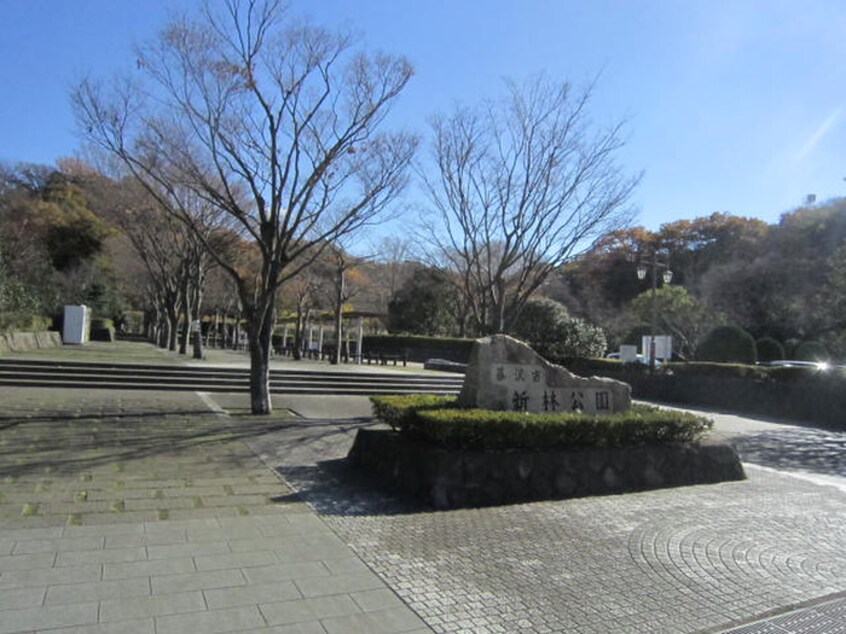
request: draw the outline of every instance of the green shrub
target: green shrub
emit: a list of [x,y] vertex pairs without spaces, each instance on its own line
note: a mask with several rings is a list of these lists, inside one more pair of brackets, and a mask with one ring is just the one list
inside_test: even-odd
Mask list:
[[760,362],[767,362],[786,358],[784,348],[777,340],[767,337],[756,340],[757,360]]
[[19,332],[40,332],[49,330],[53,320],[48,317],[24,312],[2,312],[0,315],[0,332],[4,333]]
[[589,357],[601,355],[606,351],[607,341],[602,329],[576,317],[571,316],[563,304],[547,298],[528,301],[521,312],[520,317],[509,331],[516,338],[526,341],[537,353],[546,358]]
[[456,405],[457,397],[451,396],[424,394],[415,394],[411,395],[382,395],[370,397],[373,408],[374,416],[387,423],[396,431],[413,431],[417,426],[418,421],[417,413],[422,410],[436,408],[452,407]]
[[798,360],[818,362],[825,362],[829,361],[831,357],[824,345],[816,341],[805,341],[798,345],[795,350],[793,359]]
[[678,376],[691,376],[720,378],[765,379],[768,375],[767,369],[753,365],[734,363],[696,362],[686,362],[684,363],[671,363],[668,367],[669,372]]
[[114,329],[114,322],[112,319],[104,318],[96,318],[91,320],[91,330],[108,329]]
[[785,354],[784,358],[789,359],[795,359],[795,354],[798,347],[802,342],[801,340],[794,338],[789,338],[784,342]]
[[749,333],[740,327],[729,325],[725,325],[712,329],[698,346],[696,356],[698,361],[707,361],[727,363],[739,363],[754,364],[757,359],[755,340]]
[[638,325],[629,330],[621,342],[624,345],[634,345],[640,350],[642,343],[643,336],[650,336],[652,333],[652,328],[648,325]]
[[590,416],[578,413],[533,414],[505,411],[446,409],[417,410],[417,429],[422,436],[441,446],[449,448],[482,450],[521,449],[542,450],[555,448],[628,446],[654,443],[689,442],[699,438],[712,427],[713,421],[689,413],[635,404],[629,411],[606,416]]

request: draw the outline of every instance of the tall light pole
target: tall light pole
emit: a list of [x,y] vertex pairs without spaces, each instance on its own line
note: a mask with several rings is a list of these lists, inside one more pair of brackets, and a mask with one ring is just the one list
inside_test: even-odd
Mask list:
[[644,280],[651,270],[651,315],[649,353],[649,364],[650,372],[654,372],[656,353],[656,341],[655,337],[657,318],[657,298],[656,293],[658,273],[659,268],[663,270],[662,277],[665,284],[671,283],[673,275],[668,264],[659,260],[656,252],[653,251],[650,258],[640,260],[637,269],[637,275],[639,280]]

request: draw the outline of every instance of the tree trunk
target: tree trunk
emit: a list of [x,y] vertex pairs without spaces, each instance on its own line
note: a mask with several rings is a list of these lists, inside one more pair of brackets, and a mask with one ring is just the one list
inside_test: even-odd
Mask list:
[[300,360],[302,356],[303,334],[304,330],[305,318],[303,307],[301,303],[298,303],[297,308],[295,330],[293,347],[292,352],[292,356],[293,360]]
[[269,388],[269,348],[261,342],[261,336],[254,336],[251,331],[249,335],[250,350],[249,351],[251,363],[250,372],[250,394],[251,410],[253,414],[270,414],[272,410]]
[[202,326],[200,319],[201,315],[202,290],[198,287],[193,294],[192,317],[192,321],[196,327],[193,340],[193,359],[203,359],[203,349]]
[[183,303],[184,312],[182,321],[183,323],[183,327],[179,339],[179,353],[183,355],[187,354],[192,328],[190,309],[190,305]]
[[170,325],[165,311],[161,310],[158,317],[158,346],[163,349],[166,349],[169,341]]
[[339,254],[338,267],[336,271],[334,307],[334,319],[335,339],[337,343],[334,362],[336,364],[340,364],[341,360],[341,345],[343,330],[342,318],[345,289],[345,283],[344,262]]
[[192,331],[192,325],[190,316],[187,312],[184,314],[183,323],[184,325],[179,338],[179,353],[183,355],[187,355],[188,346]]
[[256,415],[271,414],[272,406],[269,389],[269,364],[272,335],[274,324],[273,298],[271,298],[270,306],[262,311],[257,311],[248,316],[249,321],[248,326],[249,353],[251,362],[250,377],[250,397],[252,414]]
[[167,311],[168,333],[168,349],[175,352],[177,350],[178,336],[178,328],[179,318],[178,313],[175,308],[169,307]]
[[239,346],[241,337],[240,329],[241,319],[241,312],[237,312],[235,318],[235,322],[232,331],[232,349],[237,351]]
[[167,329],[166,320],[162,317],[160,317],[156,330],[156,344],[159,348],[166,349],[167,345]]

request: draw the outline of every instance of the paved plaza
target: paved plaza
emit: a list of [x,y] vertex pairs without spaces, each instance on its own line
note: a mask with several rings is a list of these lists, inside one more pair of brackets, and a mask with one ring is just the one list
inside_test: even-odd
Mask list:
[[0,419],[0,632],[102,633],[227,632],[721,632],[846,632],[846,434],[717,415],[719,432],[737,445],[747,463],[747,481],[614,496],[437,512],[395,498],[347,470],[343,459],[358,427],[373,425],[363,398],[295,397],[277,400],[277,414],[260,419],[245,415],[246,396],[1,388]]

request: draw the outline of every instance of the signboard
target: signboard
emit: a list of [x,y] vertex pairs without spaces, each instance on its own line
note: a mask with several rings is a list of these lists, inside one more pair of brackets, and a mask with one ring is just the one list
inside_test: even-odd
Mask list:
[[[654,337],[655,345],[655,360],[668,361],[672,358],[672,336],[666,335],[657,335]],[[653,337],[647,336],[642,336],[642,345],[643,355],[648,362],[650,356],[650,344]]]
[[546,374],[542,366],[530,364],[494,364],[491,368],[491,379],[494,385],[498,385],[507,389],[509,409],[536,413],[547,412],[583,412],[590,415],[610,413],[613,409],[611,390],[587,384],[563,387],[559,386],[549,386],[546,381]]

